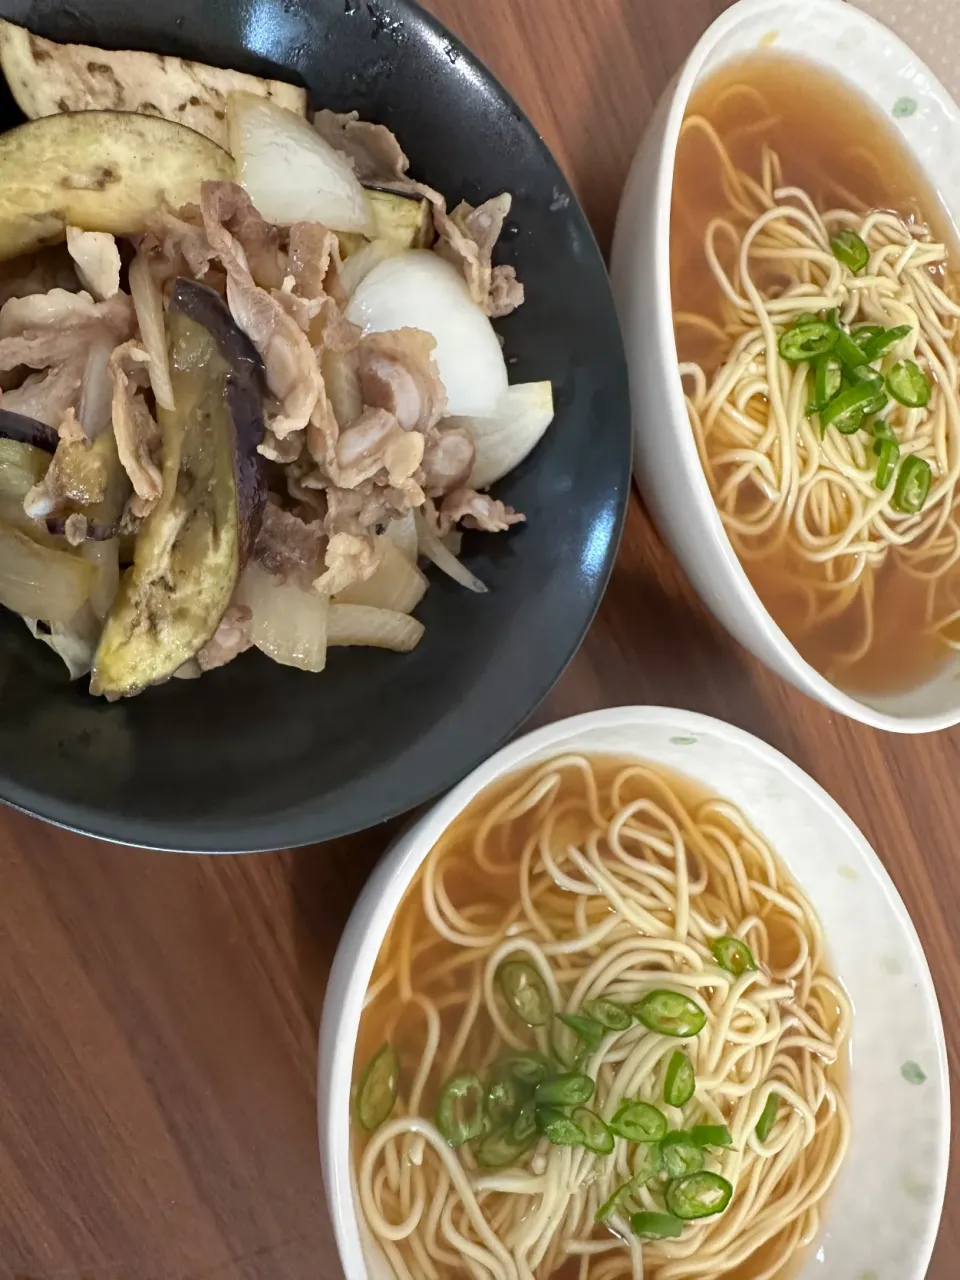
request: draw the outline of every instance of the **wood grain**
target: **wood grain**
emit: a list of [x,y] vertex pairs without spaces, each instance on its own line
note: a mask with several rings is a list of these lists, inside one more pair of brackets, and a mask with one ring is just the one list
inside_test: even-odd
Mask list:
[[[326,973],[350,907],[391,831],[385,827],[326,847],[258,857],[190,859],[103,846],[7,812],[0,815],[0,1280],[338,1280],[341,1275],[324,1207],[315,1138],[314,1047]],[[634,497],[612,585],[584,647],[536,720],[622,703],[669,703],[726,718],[780,748],[826,786],[870,838],[901,891],[926,946],[944,1011],[957,1086],[960,1057],[960,853],[960,733],[915,740],[886,736],[842,720],[788,688],[736,645],[705,613]],[[606,248],[626,167],[660,91],[723,3],[710,0],[435,0],[432,6],[486,61],[520,100],[568,172]],[[930,1280],[954,1280],[960,1255],[960,1181],[953,1177]]]

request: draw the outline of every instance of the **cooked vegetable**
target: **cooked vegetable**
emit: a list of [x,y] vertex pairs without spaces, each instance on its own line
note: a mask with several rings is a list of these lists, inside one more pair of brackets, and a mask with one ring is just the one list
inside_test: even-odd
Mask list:
[[610,1122],[610,1127],[615,1133],[631,1142],[648,1143],[658,1141],[666,1134],[668,1126],[666,1118],[658,1108],[646,1102],[626,1100],[620,1105]]
[[493,414],[488,416],[452,417],[447,419],[445,426],[465,428],[473,439],[476,449],[475,461],[468,483],[474,489],[485,489],[506,475],[522,462],[540,441],[555,417],[551,382],[516,384],[508,388],[502,401]]
[[0,438],[31,446],[50,454],[54,453],[59,442],[59,435],[55,429],[40,421],[20,414],[0,409]]
[[554,1068],[547,1058],[535,1051],[521,1051],[501,1059],[494,1065],[494,1070],[497,1075],[512,1078],[524,1085],[535,1086],[553,1074]]
[[869,248],[863,239],[855,232],[849,229],[843,229],[831,238],[830,244],[834,255],[838,260],[856,274],[862,271],[867,265],[870,255]]
[[579,1124],[558,1107],[552,1106],[537,1107],[536,1118],[538,1129],[553,1145],[572,1146],[586,1145],[585,1133]]
[[596,1051],[602,1042],[604,1031],[604,1027],[599,1021],[587,1016],[575,1014],[558,1014],[558,1019],[576,1035],[586,1046],[591,1051]]
[[374,574],[367,581],[354,584],[342,591],[335,597],[336,603],[363,605],[405,614],[410,614],[422,598],[427,588],[427,582],[425,576],[391,539],[384,535],[379,541],[381,552],[381,562]]
[[641,1189],[659,1175],[662,1169],[662,1157],[659,1143],[647,1143],[638,1147],[633,1167],[633,1175],[630,1180],[620,1185],[600,1207],[595,1216],[595,1220],[599,1222],[603,1221],[626,1199],[639,1193]]
[[411,616],[389,610],[362,605],[333,603],[329,608],[327,642],[329,646],[358,646],[377,647],[399,652],[408,652],[415,648],[422,638],[424,631],[423,625]]
[[117,112],[105,111],[49,116],[22,125],[0,135],[0,261],[63,240],[67,224],[126,236],[143,232],[147,219],[164,201],[173,207],[198,201],[202,180],[233,178],[231,157],[208,139],[190,129],[160,118]]
[[484,1124],[484,1108],[485,1090],[478,1076],[471,1073],[463,1073],[452,1077],[443,1084],[438,1102],[436,1119],[437,1127],[450,1145],[456,1147],[473,1140],[481,1134]]
[[428,200],[420,196],[400,193],[367,185],[366,190],[372,207],[375,238],[391,242],[401,249],[428,248],[433,237],[433,221],[431,207]]
[[408,327],[427,332],[437,341],[433,356],[447,395],[447,412],[452,415],[479,416],[496,414],[507,391],[507,373],[501,346],[490,321],[472,299],[466,281],[452,265],[431,252],[416,250],[389,257],[366,276],[349,302],[345,315],[367,333],[389,331]]
[[506,960],[499,965],[496,974],[497,982],[509,1007],[518,1018],[527,1025],[533,1027],[546,1025],[553,1013],[553,1005],[546,983],[535,965],[525,960]]
[[488,589],[484,583],[474,575],[467,568],[449,549],[419,509],[414,514],[414,518],[418,541],[419,552],[459,584],[476,593],[486,593]]
[[650,1030],[660,1034],[682,1038],[694,1036],[702,1030],[706,1022],[706,1015],[702,1008],[690,998],[677,992],[666,990],[654,990],[646,994],[633,1008],[634,1016]]
[[669,1211],[681,1220],[693,1220],[715,1215],[725,1209],[733,1195],[733,1187],[729,1181],[716,1173],[701,1171],[669,1183],[666,1194],[666,1204]]
[[493,1080],[486,1092],[485,1103],[485,1121],[493,1132],[514,1121],[529,1096],[530,1089],[508,1075]]
[[695,1093],[695,1076],[693,1067],[683,1050],[674,1050],[668,1064],[664,1086],[664,1100],[669,1106],[682,1107]]
[[299,221],[316,221],[336,232],[356,232],[374,237],[377,233],[372,206],[349,161],[300,116],[264,98],[244,92],[229,94],[227,109],[230,148],[236,160],[237,180],[250,196],[261,215],[268,221],[287,225]]
[[562,1073],[542,1082],[537,1086],[535,1098],[538,1106],[551,1105],[562,1107],[585,1104],[592,1098],[595,1088],[594,1081],[584,1074],[578,1073]]
[[613,1151],[615,1143],[614,1136],[610,1129],[600,1116],[589,1108],[581,1106],[574,1108],[571,1114],[571,1118],[579,1127],[584,1135],[583,1142],[587,1149],[597,1154],[607,1154]]
[[598,1022],[606,1029],[620,1031],[628,1029],[632,1022],[631,1015],[626,1007],[606,998],[600,998],[587,1002],[583,1006],[583,1012]]
[[252,559],[247,565],[238,584],[234,598],[235,602],[251,610],[250,636],[255,646],[278,663],[314,673],[323,671],[326,664],[328,638],[329,598],[315,591],[309,584],[299,583],[292,577],[285,580],[272,575]]
[[76,553],[39,544],[26,534],[4,521],[0,521],[0,604],[25,617],[42,619],[54,623],[69,623],[88,599],[93,579],[93,570],[90,564]]
[[711,950],[720,967],[738,977],[748,970],[756,970],[757,966],[750,948],[739,938],[728,936],[724,936],[714,940],[711,944]]
[[158,410],[163,439],[163,491],[157,506],[144,521],[136,540],[133,565],[122,580],[117,599],[107,619],[94,664],[91,691],[125,696],[171,676],[211,638],[231,598],[241,567],[255,540],[262,514],[264,492],[256,449],[263,435],[261,366],[252,346],[236,326],[216,293],[194,282],[178,281],[172,294],[169,318],[175,411]]
[[695,1125],[690,1132],[691,1138],[695,1145],[703,1147],[730,1147],[732,1143],[732,1138],[728,1127],[724,1125]]
[[838,332],[834,327],[825,322],[814,320],[800,324],[796,324],[783,333],[778,342],[778,350],[783,359],[792,363],[811,361],[829,352],[836,345]]
[[46,451],[31,444],[0,436],[0,499],[8,499],[21,506],[26,493],[42,479],[50,464],[50,455]]
[[678,1238],[682,1233],[684,1224],[682,1220],[674,1215],[651,1211],[640,1211],[630,1216],[631,1228],[634,1234],[649,1239],[655,1239]]
[[150,359],[149,372],[151,385],[157,404],[161,407],[171,411],[175,408],[170,373],[162,294],[150,271],[146,258],[138,251],[129,266],[129,286],[136,313],[142,343]]
[[913,514],[921,510],[927,500],[932,480],[932,471],[929,461],[917,455],[910,455],[904,459],[900,466],[896,480],[893,499],[893,506],[902,513]]
[[512,1125],[496,1131],[483,1138],[474,1151],[475,1157],[480,1167],[490,1169],[502,1168],[515,1162],[533,1143],[537,1137],[536,1118],[533,1108],[525,1107]]
[[224,112],[228,92],[239,90],[266,97],[302,116],[306,114],[306,93],[301,87],[146,51],[106,50],[79,44],[57,44],[4,20],[0,22],[0,65],[18,105],[29,119],[67,112],[112,109],[166,117],[208,136],[221,147],[228,147]]
[[776,1093],[771,1093],[768,1097],[755,1129],[758,1140],[762,1143],[766,1142],[771,1132],[778,1113],[780,1099]]
[[822,430],[831,425],[844,434],[852,434],[861,428],[865,416],[882,408],[886,400],[880,380],[861,381],[840,391],[820,413],[820,422]]
[[702,1169],[704,1162],[704,1156],[701,1147],[695,1143],[691,1134],[685,1131],[677,1130],[666,1134],[661,1141],[661,1154],[665,1171],[673,1178],[682,1177]]
[[71,680],[76,680],[89,673],[99,634],[99,622],[88,601],[69,623],[49,623],[29,617],[23,619],[31,634],[57,654],[66,667]]
[[388,239],[377,238],[371,241],[366,241],[347,256],[340,270],[339,281],[345,293],[349,298],[373,269],[389,258],[394,256],[401,250],[395,242]]
[[900,456],[900,450],[896,441],[892,439],[880,438],[875,440],[874,451],[878,458],[876,474],[874,483],[877,489],[882,491],[888,487],[894,475]]
[[388,1118],[394,1107],[398,1093],[400,1070],[398,1057],[392,1045],[385,1043],[364,1069],[356,1088],[355,1101],[355,1114],[360,1127],[368,1132],[372,1132]]
[[886,386],[891,396],[900,404],[910,408],[922,408],[928,404],[931,394],[931,383],[914,361],[908,359],[893,366],[886,376]]
[[877,326],[869,326],[876,331],[865,335],[862,329],[858,329],[854,335],[858,345],[862,349],[864,357],[868,362],[872,362],[884,354],[897,343],[909,336],[913,331],[912,326],[906,324],[887,329]]

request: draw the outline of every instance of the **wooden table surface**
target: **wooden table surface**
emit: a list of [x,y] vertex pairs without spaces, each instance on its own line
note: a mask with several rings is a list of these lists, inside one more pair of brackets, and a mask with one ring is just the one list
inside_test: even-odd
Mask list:
[[[386,827],[327,846],[257,857],[193,858],[124,850],[63,833],[11,812],[0,813],[0,1280],[309,1280],[337,1280],[341,1275],[325,1210],[315,1135],[315,1049],[325,979],[352,902],[392,831]],[[739,648],[702,609],[634,496],[610,590],[582,650],[536,719],[542,721],[622,702],[671,704],[725,718],[777,746],[824,785],[868,836],[892,875],[920,932],[938,989],[957,1086],[960,1060],[960,731],[919,739],[888,736],[843,720],[788,687]],[[570,176],[606,250],[626,168],[657,97],[724,0],[432,0],[434,10],[477,51],[517,96]],[[960,1142],[953,1140],[954,1172],[930,1278],[956,1280],[960,1255]]]

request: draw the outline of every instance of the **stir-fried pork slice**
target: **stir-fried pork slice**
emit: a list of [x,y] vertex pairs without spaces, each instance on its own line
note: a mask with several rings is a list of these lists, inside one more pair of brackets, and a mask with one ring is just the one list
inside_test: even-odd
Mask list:
[[294,514],[283,510],[273,502],[268,502],[264,510],[263,521],[254,550],[254,557],[270,573],[283,576],[306,573],[312,576],[319,572],[327,542],[327,538],[322,520],[304,521]]
[[362,340],[358,349],[360,378],[364,403],[369,406],[384,409],[394,416],[402,428],[427,434],[445,414],[447,401],[445,390],[432,354],[436,345],[433,335],[412,328],[370,334]]
[[405,177],[409,162],[395,136],[387,127],[359,120],[358,112],[343,113],[321,110],[314,115],[314,126],[326,141],[349,157],[361,182],[387,182]]
[[82,358],[73,360],[45,371],[29,374],[20,385],[0,395],[0,403],[4,409],[33,418],[55,428],[59,428],[66,414],[78,408],[82,387],[85,362]]
[[487,313],[491,318],[501,318],[510,314],[523,304],[525,298],[524,287],[517,277],[516,269],[508,265],[500,265],[493,268],[488,298]]
[[162,492],[162,477],[160,468],[161,432],[146,403],[143,392],[149,384],[148,370],[149,356],[136,342],[130,341],[115,349],[110,358],[108,367],[114,388],[112,410],[113,424],[119,458],[133,486],[135,496],[131,500],[131,512],[143,518],[152,509]]
[[199,209],[195,206],[187,206],[179,211],[179,215],[165,208],[158,209],[149,220],[146,232],[140,241],[140,249],[147,254],[154,276],[160,284],[164,284],[184,274],[210,282],[205,279],[211,262],[217,255],[207,239]]
[[461,488],[451,492],[444,497],[439,510],[439,525],[441,535],[445,535],[458,523],[462,522],[464,527],[490,532],[503,532],[512,525],[525,521],[525,516],[487,494],[482,494],[468,488]]
[[325,571],[313,584],[318,591],[333,596],[355,583],[365,581],[373,575],[380,563],[381,553],[373,536],[348,533],[336,533],[329,540],[325,555]]
[[463,428],[437,429],[428,440],[423,460],[423,487],[430,497],[439,497],[465,484],[473,468],[476,451],[474,442],[469,432]]
[[120,253],[114,236],[104,232],[87,231],[69,225],[66,229],[66,241],[68,250],[75,263],[78,276],[84,287],[97,299],[103,301],[119,293],[121,265]]
[[293,279],[295,292],[304,299],[318,300],[328,296],[344,301],[338,278],[340,262],[339,242],[336,234],[317,223],[301,222],[292,225],[289,232],[288,270]]
[[91,344],[99,338],[109,338],[118,343],[127,340],[135,330],[135,317],[130,297],[120,294],[98,304],[86,293],[73,294],[62,290],[54,290],[46,294],[10,299],[0,310],[0,369],[11,369],[19,365],[40,369],[86,358]]
[[[206,236],[218,255],[229,275],[239,272],[241,265],[248,271],[257,285],[265,289],[280,288],[287,271],[286,255],[281,248],[279,229],[263,219],[242,187],[238,183],[206,181],[201,186],[201,211]],[[242,257],[236,257],[236,246],[242,250]]]
[[523,290],[512,268],[493,268],[492,254],[512,205],[510,193],[502,193],[476,208],[463,201],[449,215],[434,207],[434,219],[439,238],[435,251],[459,268],[467,282],[473,299],[489,316],[500,316],[507,314],[523,302]]
[[213,636],[197,653],[196,660],[202,673],[225,665],[252,647],[253,642],[250,636],[250,623],[252,619],[252,612],[247,606],[230,604],[225,612]]
[[424,456],[424,436],[419,432],[403,430],[392,415],[383,409],[366,408],[351,427],[341,433],[336,446],[336,456],[339,473],[338,484],[345,488],[353,488],[383,473],[389,486],[400,486],[412,478],[419,468]]
[[303,449],[303,435],[295,433],[280,440],[268,426],[265,431],[263,442],[258,445],[257,450],[260,455],[269,460],[284,465],[294,462],[300,457]]

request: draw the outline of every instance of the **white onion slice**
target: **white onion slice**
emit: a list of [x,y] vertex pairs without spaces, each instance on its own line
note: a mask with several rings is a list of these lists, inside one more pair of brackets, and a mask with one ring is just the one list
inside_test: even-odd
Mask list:
[[78,420],[87,438],[93,440],[107,430],[112,422],[113,384],[109,374],[108,363],[114,346],[111,340],[98,339],[89,346],[83,377],[81,399],[78,414]]
[[510,472],[524,460],[541,439],[555,416],[551,382],[517,384],[509,387],[495,414],[488,416],[454,417],[446,420],[445,426],[464,428],[470,433],[476,448],[475,462],[468,483],[474,489],[485,489]]
[[0,604],[25,617],[39,618],[52,623],[69,623],[86,602],[90,593],[94,573],[90,564],[76,553],[41,545],[10,525],[0,524]]
[[417,646],[424,633],[424,627],[419,621],[407,615],[390,610],[361,605],[333,603],[330,607],[328,627],[328,643],[332,646],[357,646],[385,648],[397,652],[408,652]]
[[305,119],[265,98],[242,92],[228,94],[227,114],[230,142],[237,169],[237,178],[265,220],[283,225],[301,221],[318,222],[336,232],[374,233],[373,208],[349,161],[321,137]]
[[31,617],[24,617],[24,621],[33,636],[49,647],[59,656],[66,666],[71,680],[79,679],[91,671],[101,629],[100,623],[88,602],[70,622],[47,624]]
[[100,541],[89,539],[83,542],[78,549],[83,558],[94,566],[95,573],[90,592],[90,604],[97,618],[103,620],[111,608],[119,586],[120,575],[119,566],[119,539],[113,538]]
[[346,317],[368,333],[411,327],[430,333],[437,343],[433,355],[448,397],[447,413],[460,416],[493,415],[507,390],[507,371],[499,340],[487,316],[473,301],[463,276],[450,264],[431,251],[413,250],[389,257],[368,273],[358,286],[346,309]]
[[251,561],[245,569],[234,597],[236,603],[251,609],[250,635],[256,647],[279,663],[312,672],[323,671],[326,661],[328,612],[330,608],[328,597],[290,580],[282,581],[266,572],[258,563]]
[[140,331],[141,340],[149,358],[149,375],[152,389],[157,403],[163,408],[172,411],[175,406],[169,364],[163,305],[161,291],[150,271],[145,257],[138,252],[129,266],[129,285]]
[[396,256],[403,250],[395,242],[382,238],[378,238],[365,245],[347,258],[340,268],[339,277],[340,283],[348,297],[352,296],[358,287],[371,271],[389,258]]
[[482,581],[470,572],[444,544],[437,531],[432,528],[422,513],[418,511],[415,515],[419,552],[459,584],[476,593],[485,593],[489,590]]
[[411,563],[416,564],[418,556],[418,542],[416,526],[413,511],[409,511],[403,516],[394,520],[388,525],[385,536],[394,543]]
[[364,605],[405,614],[411,613],[426,592],[427,586],[426,578],[392,540],[385,535],[379,541],[381,560],[374,574],[366,581],[354,583],[334,597],[334,603]]

